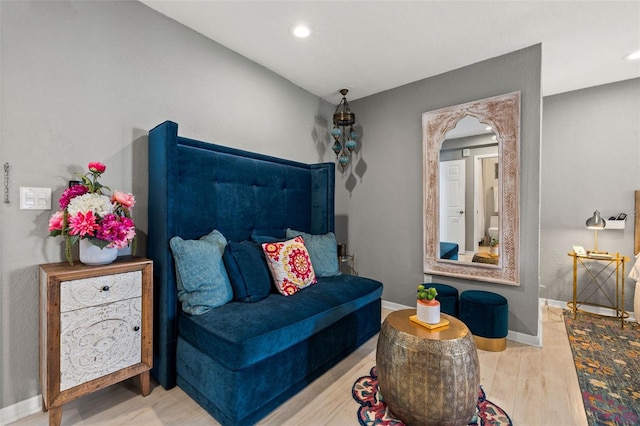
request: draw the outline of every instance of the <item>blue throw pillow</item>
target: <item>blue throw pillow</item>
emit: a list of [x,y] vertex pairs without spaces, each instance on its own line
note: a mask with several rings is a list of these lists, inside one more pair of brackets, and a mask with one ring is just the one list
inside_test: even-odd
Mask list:
[[286,237],[291,238],[299,235],[303,238],[310,257],[313,268],[317,277],[327,277],[340,275],[339,265],[337,253],[337,243],[334,233],[330,232],[326,234],[314,235],[294,230],[288,228],[286,231]]
[[261,246],[251,241],[245,241],[241,242],[229,242],[226,247],[223,258],[224,262],[234,293],[234,300],[244,302],[257,302],[266,298],[271,293],[271,276]]
[[209,234],[202,237],[198,240],[185,240],[178,236],[174,237],[170,240],[170,245],[173,255],[176,268],[178,297],[182,304],[182,309],[189,314],[198,315],[223,305],[232,300],[233,296],[231,285],[222,258],[227,241],[219,231],[215,230]]
[[253,233],[251,235],[251,241],[252,241],[259,244],[277,242],[282,242],[287,240],[287,238],[285,237],[276,237],[268,235],[265,235]]

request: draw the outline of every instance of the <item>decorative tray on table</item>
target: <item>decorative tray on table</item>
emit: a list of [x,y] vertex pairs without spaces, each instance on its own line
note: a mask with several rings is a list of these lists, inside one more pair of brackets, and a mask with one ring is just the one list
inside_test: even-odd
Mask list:
[[431,330],[443,327],[449,325],[449,320],[445,319],[446,318],[441,318],[439,323],[433,324],[426,323],[422,321],[420,321],[417,317],[417,315],[413,315],[409,317],[410,321],[411,321],[417,324],[430,330]]

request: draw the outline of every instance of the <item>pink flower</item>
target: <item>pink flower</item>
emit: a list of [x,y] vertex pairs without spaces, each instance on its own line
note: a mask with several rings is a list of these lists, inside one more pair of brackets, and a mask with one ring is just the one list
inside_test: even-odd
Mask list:
[[69,218],[69,235],[94,236],[94,232],[101,228],[96,222],[96,217],[94,216],[92,211],[88,211],[85,215],[81,211],[75,216]]
[[71,199],[77,196],[83,195],[88,192],[88,188],[86,186],[78,184],[71,187],[65,190],[62,194],[59,200],[60,208],[65,209],[68,205]]
[[112,194],[111,201],[116,202],[120,204],[125,208],[129,209],[133,207],[135,203],[135,197],[130,193],[125,193],[116,191]]
[[132,219],[125,217],[121,217],[115,214],[107,214],[101,219],[100,228],[96,234],[96,238],[110,242],[108,247],[113,248],[124,248],[132,241],[135,236],[135,226]]
[[97,162],[89,162],[88,167],[91,172],[98,173],[104,173],[106,169],[106,167],[103,163]]
[[57,212],[53,214],[49,221],[49,232],[59,230],[60,232],[63,228],[63,224],[64,216],[62,211],[57,211]]

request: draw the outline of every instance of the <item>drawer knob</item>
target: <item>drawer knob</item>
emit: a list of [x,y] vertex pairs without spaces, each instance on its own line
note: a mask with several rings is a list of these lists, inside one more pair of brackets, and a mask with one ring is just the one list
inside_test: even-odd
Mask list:
[[109,291],[110,287],[106,285],[101,289],[104,291]]
[[137,332],[138,330],[139,332],[140,328],[139,326],[135,326],[134,325],[133,330]]

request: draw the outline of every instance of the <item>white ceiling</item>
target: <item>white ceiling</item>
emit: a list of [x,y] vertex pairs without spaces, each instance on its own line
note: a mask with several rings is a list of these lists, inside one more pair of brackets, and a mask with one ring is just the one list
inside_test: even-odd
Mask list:
[[[360,98],[533,45],[542,42],[542,87],[544,96],[639,77],[640,61],[624,61],[623,56],[640,49],[640,0],[626,1],[375,1],[283,1],[141,0],[148,6],[286,78],[293,83],[334,104],[340,101],[338,89],[349,88],[348,100]],[[298,23],[310,25],[313,32],[308,39],[294,39],[289,30]]]

